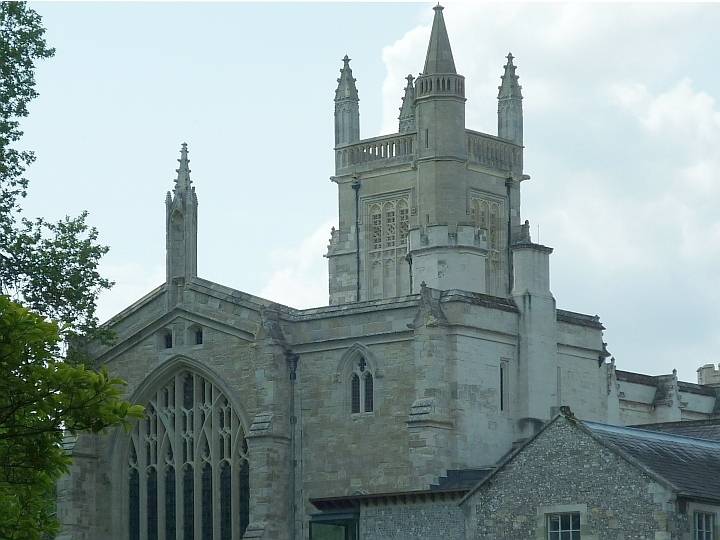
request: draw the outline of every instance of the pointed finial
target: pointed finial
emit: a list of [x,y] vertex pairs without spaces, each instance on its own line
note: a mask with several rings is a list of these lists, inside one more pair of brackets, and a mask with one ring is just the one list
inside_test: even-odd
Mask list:
[[405,94],[402,100],[402,106],[400,107],[399,124],[399,132],[403,133],[413,131],[415,130],[415,87],[413,83],[414,79],[412,75],[410,74],[406,77],[407,83],[405,90]]
[[358,100],[358,94],[356,84],[355,86],[356,79],[353,78],[352,71],[349,64],[350,60],[347,54],[342,58],[343,66],[340,71],[340,78],[337,78],[338,86],[336,90],[335,101],[337,101],[345,99]]
[[179,167],[176,171],[178,174],[176,180],[176,191],[182,191],[189,190],[191,185],[189,164],[187,143],[183,142],[181,146],[180,159],[178,159]]
[[423,74],[457,74],[448,35],[442,12],[444,8],[439,4],[433,8],[435,12]]
[[522,99],[521,89],[522,89],[518,82],[519,77],[515,74],[516,67],[513,63],[514,56],[509,52],[507,56],[506,55],[507,62],[504,67],[504,73],[501,77],[501,84],[498,88],[499,90],[498,99],[504,99],[517,98]]

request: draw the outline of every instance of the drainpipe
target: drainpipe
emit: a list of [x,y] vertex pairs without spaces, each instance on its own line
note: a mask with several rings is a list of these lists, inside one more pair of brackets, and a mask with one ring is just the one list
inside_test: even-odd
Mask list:
[[352,188],[355,192],[355,228],[356,250],[356,302],[360,302],[360,247],[359,216],[359,197],[360,183],[359,176],[353,176]]
[[295,389],[299,359],[299,355],[291,352],[287,352],[286,357],[289,369],[290,387],[290,454],[290,468],[291,472],[289,485],[290,497],[290,540],[295,540],[296,536],[296,515],[297,511],[295,498],[296,484],[296,472],[297,462],[295,454],[295,436],[297,420],[295,408]]

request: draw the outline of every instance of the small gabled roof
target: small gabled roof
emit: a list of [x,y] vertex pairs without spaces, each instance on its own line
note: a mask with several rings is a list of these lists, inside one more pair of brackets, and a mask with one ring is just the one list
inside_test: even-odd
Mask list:
[[720,442],[706,439],[701,439],[668,433],[582,421],[575,418],[567,407],[562,407],[563,411],[545,424],[537,433],[499,463],[496,469],[470,490],[460,502],[461,505],[491,479],[519,454],[525,450],[535,439],[556,422],[564,420],[590,436],[604,447],[618,455],[630,464],[679,495],[704,500],[720,501]]

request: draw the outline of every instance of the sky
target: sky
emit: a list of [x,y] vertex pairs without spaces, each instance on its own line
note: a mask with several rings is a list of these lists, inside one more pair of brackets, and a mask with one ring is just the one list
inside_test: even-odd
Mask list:
[[[337,224],[337,187],[329,179],[333,172],[333,95],[343,55],[349,54],[361,101],[361,138],[394,132],[406,75],[421,71],[433,16],[432,3],[262,3],[34,3],[57,55],[37,66],[38,98],[31,105],[22,145],[37,152],[37,162],[29,169],[30,191],[24,206],[26,215],[57,219],[86,210],[110,250],[101,271],[117,283],[98,303],[101,320],[110,317],[164,281],[165,192],[172,188],[181,142],[189,143],[191,175],[199,198],[198,272],[201,277],[294,307],[311,307],[327,304],[327,246],[331,226]],[[677,369],[680,379],[695,382],[697,366],[720,361],[720,287],[720,77],[715,56],[720,47],[720,4],[445,3],[445,17],[458,71],[466,77],[466,127],[496,134],[497,87],[507,52],[514,54],[524,98],[525,171],[532,178],[523,184],[522,218],[530,220],[533,239],[551,247],[551,287],[559,308],[599,315],[606,327],[605,338],[619,368],[658,375]]]

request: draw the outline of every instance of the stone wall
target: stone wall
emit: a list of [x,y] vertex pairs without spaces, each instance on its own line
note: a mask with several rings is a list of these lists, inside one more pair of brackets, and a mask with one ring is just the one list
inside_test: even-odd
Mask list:
[[464,540],[465,536],[462,512],[457,502],[401,504],[384,506],[366,506],[361,509],[360,518],[360,540],[410,540],[423,539]]
[[672,493],[635,467],[604,447],[563,417],[559,417],[555,422],[522,450],[493,477],[465,500],[467,538],[479,540],[522,539],[546,539],[546,514],[554,512],[579,512],[581,519],[581,533],[583,539],[607,540],[619,538],[645,538],[654,539],[675,538],[679,528],[686,526],[684,520],[677,517]]

